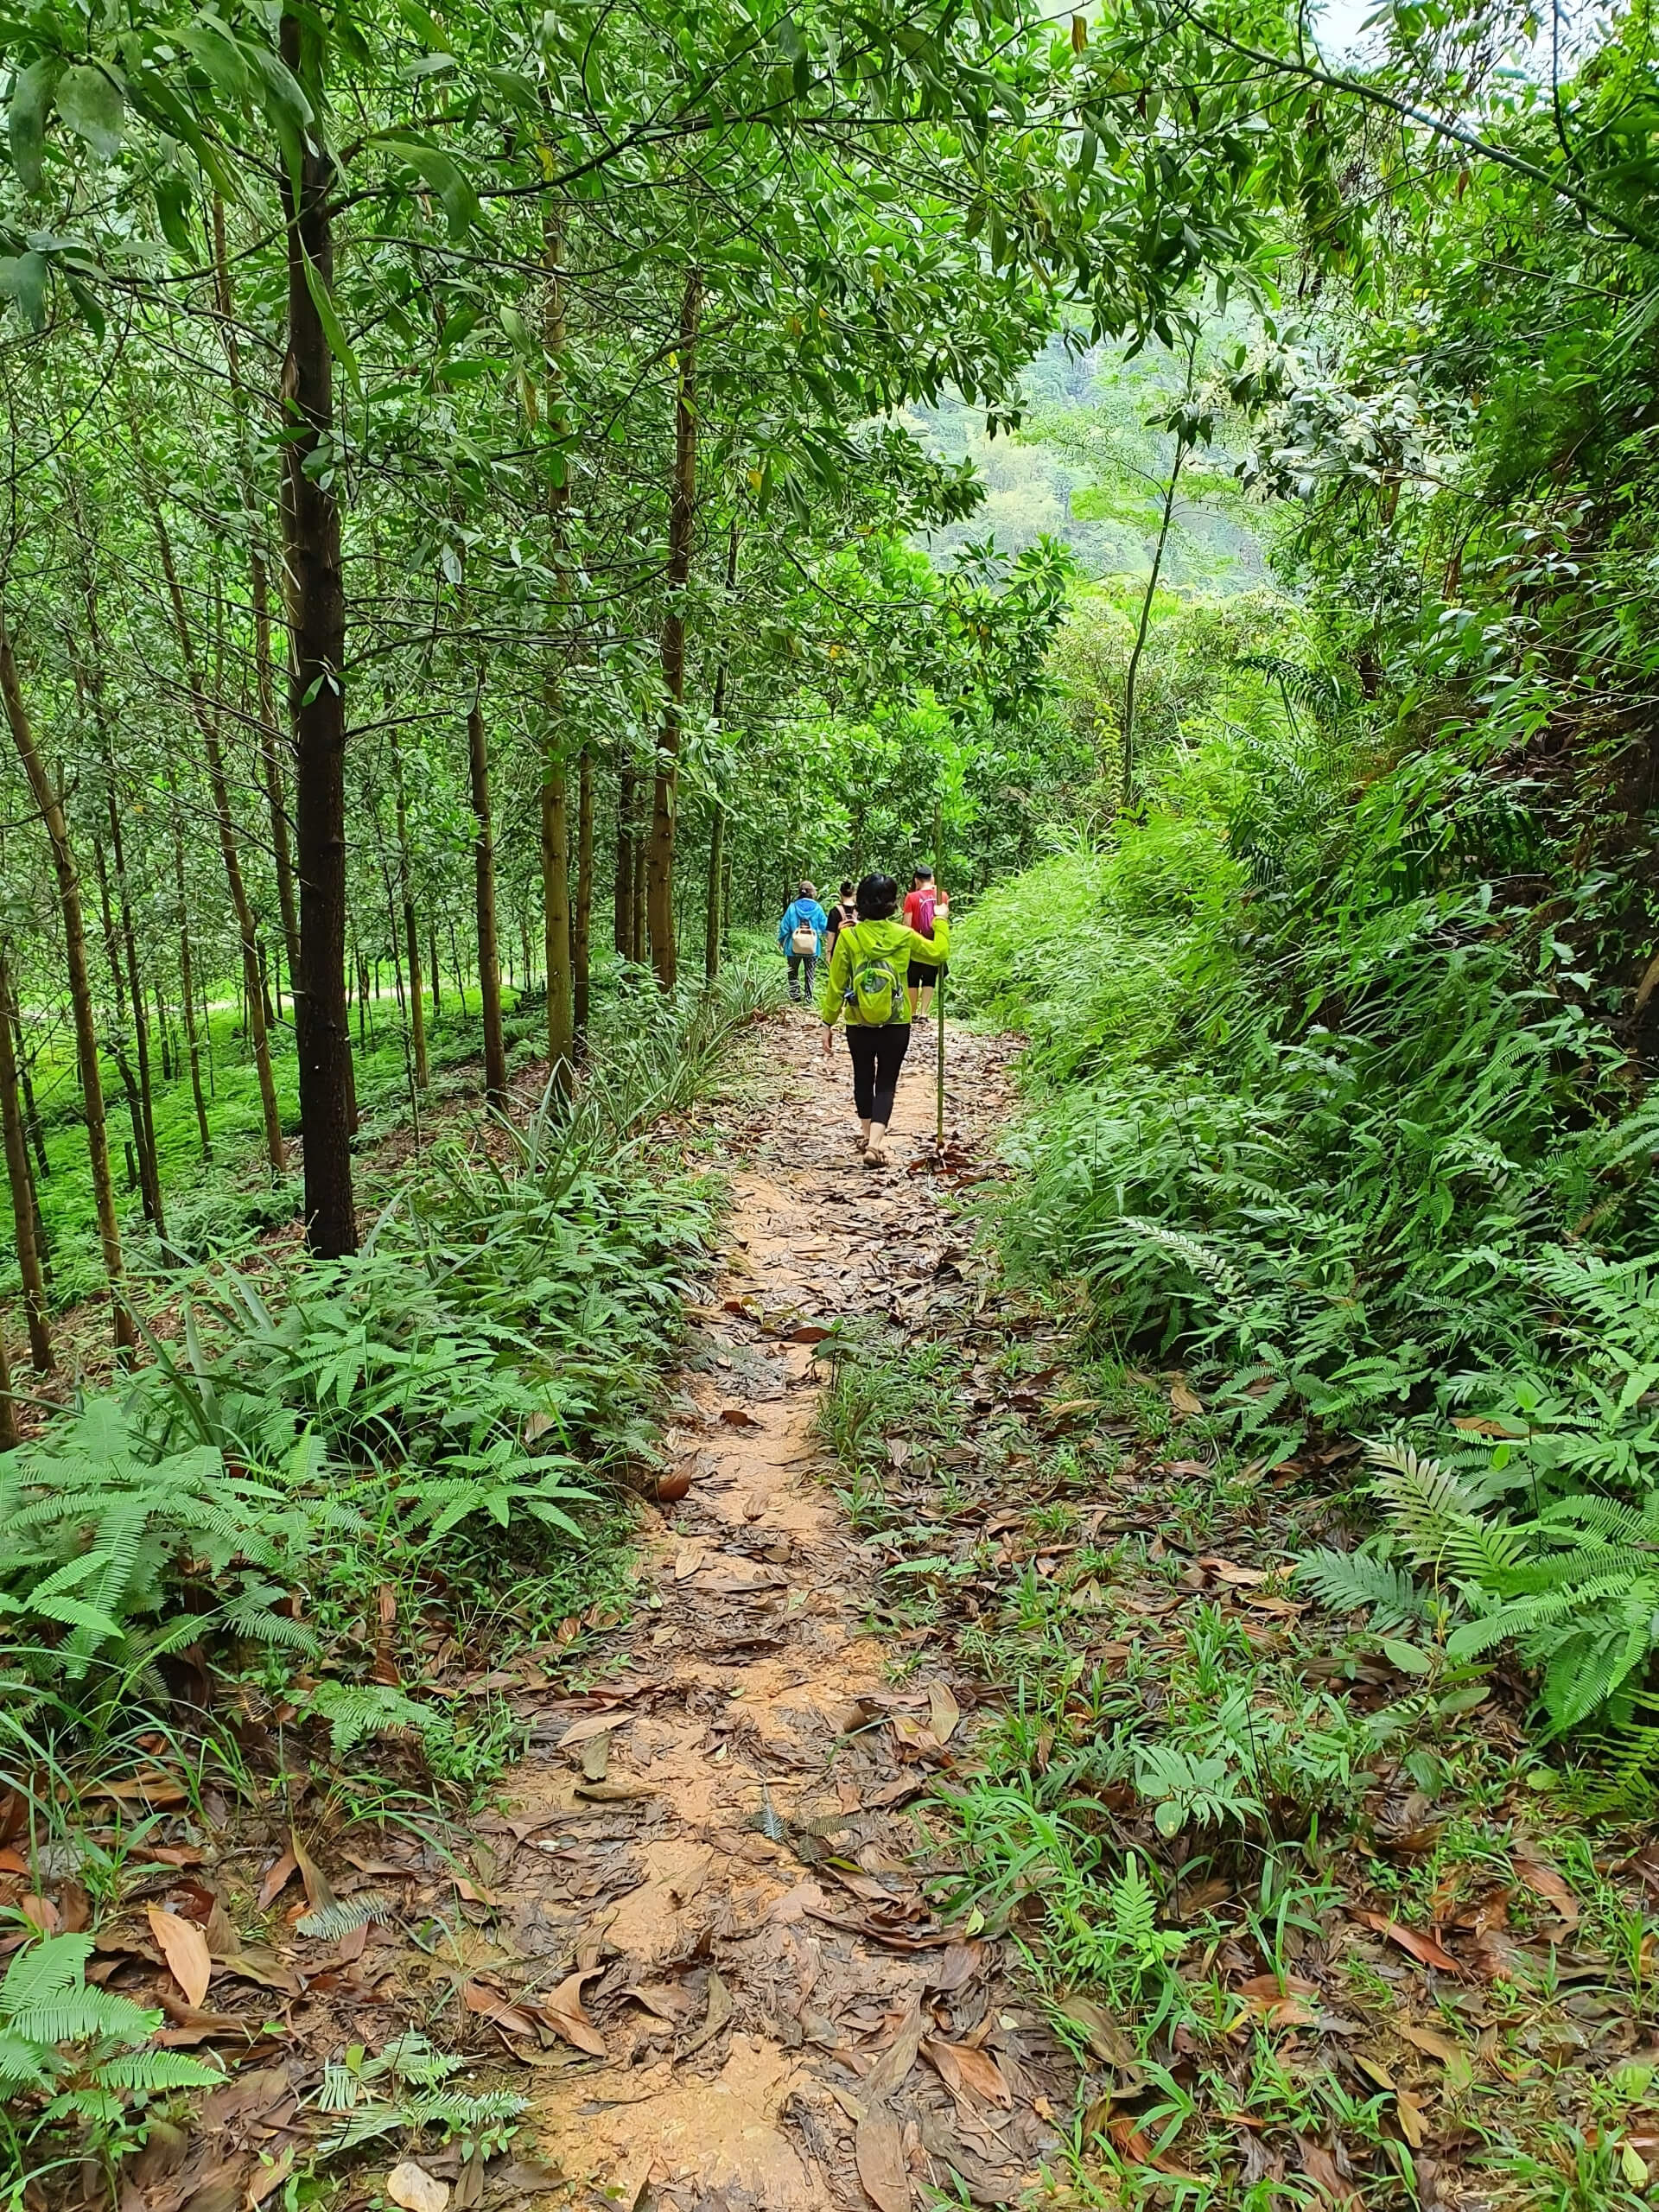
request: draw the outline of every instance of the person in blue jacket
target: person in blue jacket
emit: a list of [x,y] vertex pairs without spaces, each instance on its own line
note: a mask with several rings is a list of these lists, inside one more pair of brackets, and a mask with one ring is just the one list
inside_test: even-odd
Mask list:
[[809,1003],[814,996],[817,963],[822,950],[829,918],[817,899],[813,883],[804,880],[798,884],[797,896],[785,911],[779,925],[779,944],[787,956],[790,998],[798,1003],[803,997],[801,971],[804,965],[804,996]]

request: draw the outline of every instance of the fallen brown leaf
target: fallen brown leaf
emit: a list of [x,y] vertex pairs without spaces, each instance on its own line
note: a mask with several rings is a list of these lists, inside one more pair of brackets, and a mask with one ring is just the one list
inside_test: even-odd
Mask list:
[[947,1743],[961,1720],[960,1708],[949,1686],[936,1681],[929,1686],[930,1724],[931,1733],[942,1747]]
[[150,1930],[176,1983],[193,2008],[200,2008],[206,1996],[213,1967],[207,1936],[201,1929],[153,1904],[146,1909]]
[[1170,1385],[1169,1398],[1172,1408],[1178,1414],[1185,1417],[1197,1416],[1205,1411],[1203,1402],[1183,1380],[1178,1378]]
[[1449,2066],[1464,2058],[1465,2055],[1450,2037],[1435,2031],[1405,2023],[1397,2023],[1397,2032],[1409,2044]]
[[855,2127],[855,2157],[859,2179],[868,2196],[881,2212],[910,2212],[912,2198],[899,2121],[886,2106],[869,2106]]
[[289,1852],[302,1878],[308,1910],[315,1912],[338,1902],[336,1892],[299,1840],[296,1832],[290,1830]]
[[626,1725],[627,1717],[613,1712],[602,1712],[585,1715],[572,1723],[559,1739],[556,1748],[562,1751],[576,1747],[599,1736],[611,1732]]
[[927,1972],[925,1986],[945,1993],[954,1993],[967,1986],[982,1971],[986,1947],[980,1942],[951,1942],[935,1969]]
[[1323,2196],[1346,2212],[1358,2212],[1363,2202],[1357,2190],[1342,2177],[1334,2157],[1322,2146],[1303,2139],[1298,2141],[1303,2170]]
[[450,2185],[431,2175],[413,2160],[405,2160],[392,2169],[386,2180],[386,2193],[395,2205],[404,2209],[404,2212],[445,2212],[450,2199]]
[[1414,2150],[1421,2149],[1427,2138],[1428,2130],[1427,2118],[1422,2107],[1408,2091],[1398,2088],[1395,2093],[1396,2112],[1402,2133],[1408,2146]]
[[462,1985],[461,1996],[467,2009],[481,2016],[506,2034],[525,2039],[532,2038],[536,2031],[535,2022],[530,2014],[483,1984],[470,1980]]
[[920,2046],[955,2097],[974,2096],[1008,2110],[1012,2106],[1012,2094],[994,2060],[983,2051],[967,2045],[957,2045],[930,2037]]
[[1558,1870],[1549,1862],[1529,1854],[1519,1854],[1513,1860],[1516,1878],[1537,1897],[1551,1906],[1569,1927],[1578,1923],[1581,1910],[1580,1902]]
[[1083,2030],[1089,2050],[1096,2057],[1114,2067],[1120,2074],[1133,2075],[1138,2072],[1138,2057],[1132,2042],[1124,2031],[1094,1999],[1076,1992],[1061,1999],[1055,2008],[1061,2016]]
[[694,2005],[689,1993],[674,1983],[652,1985],[632,1985],[623,1990],[621,1995],[632,1999],[654,2016],[671,2025],[678,2026],[687,2018]]
[[297,1973],[281,1960],[274,1950],[264,1945],[251,1945],[226,1956],[219,1962],[224,1971],[238,1979],[245,1980],[295,1998],[302,1993],[303,1985]]
[[540,2001],[539,2016],[564,2040],[594,2056],[603,2058],[608,2056],[604,2038],[588,2017],[582,2003],[582,1986],[597,1972],[596,1968],[581,1968],[566,1978],[548,1997]]
[[700,2028],[679,2050],[677,2056],[683,2058],[693,2055],[710,2043],[731,2018],[734,2009],[733,2000],[728,1988],[717,1972],[711,1969],[709,1974],[705,2018]]
[[924,2018],[921,1998],[914,1999],[900,2022],[891,2044],[880,2056],[862,2085],[867,2096],[874,2102],[887,2100],[906,2079],[913,2066],[923,2039]]
[[1456,1974],[1463,1973],[1459,1962],[1433,1938],[1405,1928],[1382,1914],[1363,1910],[1357,1913],[1356,1917],[1426,1966]]

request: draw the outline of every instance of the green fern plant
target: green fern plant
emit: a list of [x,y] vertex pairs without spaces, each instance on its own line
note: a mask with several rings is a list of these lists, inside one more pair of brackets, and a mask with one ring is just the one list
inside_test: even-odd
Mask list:
[[[1389,1537],[1420,1573],[1431,1577],[1437,1600],[1459,1617],[1445,1639],[1446,1656],[1454,1665],[1469,1664],[1508,1643],[1538,1675],[1540,1704],[1552,1735],[1604,1719],[1618,1726],[1629,1720],[1659,1643],[1659,1496],[1639,1508],[1592,1495],[1554,1501],[1523,1521],[1492,1503],[1481,1489],[1398,1440],[1370,1448],[1377,1473],[1372,1491],[1387,1516]],[[1395,1567],[1325,1552],[1301,1561],[1300,1572],[1320,1597],[1349,1611],[1370,1605],[1378,1629],[1402,1623],[1400,1609],[1430,1598]]]
[[93,1946],[90,1934],[34,1936],[15,1953],[0,1983],[0,2108],[16,2153],[24,2155],[44,2137],[63,2133],[79,2154],[103,2152],[118,2138],[131,2113],[176,2094],[219,2086],[223,2074],[203,2061],[155,2047],[151,2040],[162,2024],[162,2013],[86,1982],[84,1971]]
[[442,2129],[446,2140],[458,2136],[467,2155],[479,2147],[493,2156],[510,2140],[528,2100],[508,2091],[462,2092],[450,2085],[465,2062],[455,2055],[439,2051],[417,2032],[410,2030],[371,2057],[361,2045],[352,2046],[327,2063],[315,2100],[318,2109],[342,2123],[320,2145],[322,2155],[334,2155],[397,2130]]

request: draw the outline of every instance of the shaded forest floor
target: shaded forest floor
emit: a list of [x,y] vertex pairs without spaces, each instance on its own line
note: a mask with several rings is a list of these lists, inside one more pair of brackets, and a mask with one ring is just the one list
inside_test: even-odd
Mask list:
[[[166,1999],[172,2044],[217,2049],[236,2069],[190,2126],[159,2126],[123,2171],[122,2212],[234,2212],[316,2195],[439,2212],[532,2205],[707,2212],[1041,2203],[1407,2208],[1637,2207],[1659,2164],[1653,1982],[1659,1850],[1591,1812],[1526,1745],[1523,1687],[1502,1676],[1448,1688],[1307,1606],[1287,1574],[1297,1551],[1341,1534],[1345,1440],[1267,1474],[1231,1454],[1185,1379],[1090,1354],[1071,1313],[1003,1283],[974,1223],[1011,1105],[1008,1040],[952,1034],[949,1149],[932,1167],[931,1033],[918,1033],[887,1170],[866,1171],[852,1152],[845,1053],[823,1060],[815,1021],[778,1015],[761,1024],[742,1091],[712,1110],[732,1192],[721,1257],[671,1382],[663,1457],[686,1494],[648,1517],[633,1592],[598,1619],[582,1688],[533,1649],[453,1694],[499,1698],[531,1730],[531,1749],[480,1818],[449,1828],[314,1797],[286,1848],[208,1834],[165,1805],[97,1926],[100,1966],[135,1988],[161,1972],[149,1907],[169,1906],[205,1929],[213,1992]],[[85,1911],[70,1883],[50,1885],[52,1912]]]

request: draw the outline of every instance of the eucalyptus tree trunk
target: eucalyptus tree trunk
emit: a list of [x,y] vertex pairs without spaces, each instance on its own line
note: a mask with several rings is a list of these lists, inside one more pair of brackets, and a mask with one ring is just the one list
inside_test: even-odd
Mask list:
[[686,587],[689,580],[696,512],[697,447],[696,353],[702,296],[702,272],[694,267],[687,271],[682,296],[678,352],[674,473],[671,499],[667,606],[662,629],[661,664],[664,700],[654,780],[646,871],[646,902],[652,963],[659,984],[668,989],[675,984],[677,970],[674,916],[674,857],[679,754],[684,698]]
[[176,918],[180,944],[181,989],[190,1076],[203,1163],[212,1160],[212,1148],[207,1113],[202,1089],[198,1032],[194,996],[194,964],[187,896],[182,826],[176,789],[169,777]]
[[[710,802],[709,843],[705,901],[705,976],[711,981],[718,975],[722,953],[721,896],[725,864],[725,809],[717,795]],[[717,735],[723,730],[728,683],[729,640],[722,645],[713,694],[712,717]],[[740,536],[735,512],[729,522],[725,587],[728,601],[735,593]]]
[[[563,637],[556,634],[550,643],[543,696],[545,722],[540,804],[547,1033],[550,1080],[566,1096],[572,1087],[575,1026],[571,899],[570,896],[568,772],[563,749],[560,655]],[[562,219],[557,205],[550,197],[543,217],[544,301],[542,344],[550,374],[549,429],[563,429],[563,411],[559,391],[566,349]],[[550,481],[546,495],[551,567],[558,586],[555,605],[563,614],[565,599],[568,479],[561,464],[557,481]]]
[[632,830],[637,772],[626,753],[619,746],[616,852],[614,896],[614,947],[620,957],[628,960],[637,957],[633,927],[634,849]]
[[590,1010],[591,937],[594,880],[594,781],[591,748],[584,743],[578,755],[576,874],[571,931],[573,1020],[575,1036],[580,1040],[587,1035]]
[[484,1031],[486,1103],[499,1113],[506,1108],[506,1068],[502,1027],[493,849],[490,810],[487,742],[482,709],[480,689],[467,717],[468,753],[472,804],[475,820],[474,857],[476,923],[480,983]]
[[12,1033],[13,990],[5,947],[0,943],[0,1124],[15,1228],[15,1238],[33,1367],[40,1373],[51,1372],[54,1365],[44,1274],[35,1230],[35,1198],[19,1094],[18,1072]]
[[242,872],[237,830],[232,816],[226,764],[216,715],[208,698],[164,518],[158,504],[151,513],[194,718],[202,738],[222,863],[238,928],[247,1035],[253,1052],[262,1105],[266,1155],[273,1174],[285,1172],[286,1160],[270,1054],[264,988],[260,969],[257,923]]
[[123,1357],[130,1352],[137,1338],[127,1299],[124,1263],[109,1158],[104,1099],[93,1002],[87,963],[79,881],[63,809],[35,741],[3,612],[0,607],[0,692],[16,749],[50,842],[61,916],[91,1172],[102,1254],[111,1295],[114,1341]]
[[0,1451],[14,1450],[21,1440],[17,1425],[12,1378],[3,1325],[0,1325]]
[[[115,746],[107,713],[105,684],[105,656],[92,538],[75,486],[71,488],[80,569],[81,595],[86,615],[84,656],[77,656],[76,683],[85,690],[102,752],[105,795],[121,930],[118,939],[104,854],[95,846],[104,925],[118,1005],[130,1007],[138,1067],[134,1136],[145,1217],[160,1230],[164,1226],[149,1062],[148,1014],[143,989],[119,810],[115,798]],[[119,1062],[124,1084],[131,1095],[124,1065]]]
[[550,1078],[562,1095],[569,1093],[573,1075],[573,1006],[572,922],[569,859],[568,781],[565,768],[550,755],[544,761],[540,800],[547,1006],[547,1031]]
[[257,749],[270,827],[271,851],[290,979],[297,976],[300,963],[299,925],[281,756],[281,734],[277,719],[272,649],[269,570],[251,445],[251,395],[243,371],[227,248],[224,203],[215,193],[211,211],[215,299],[237,425],[239,486],[247,536],[250,600],[253,624],[258,721]]
[[411,860],[408,833],[405,789],[401,749],[394,727],[390,733],[394,785],[401,911],[409,978],[410,1020],[414,1082],[423,1090],[429,1083],[429,1064],[423,995],[420,944],[414,898]]
[[31,1070],[33,1055],[26,1048],[19,1007],[14,1002],[12,1015],[13,1042],[21,1081],[25,1124],[41,1179],[50,1179],[52,1169],[33,1086]]
[[105,798],[123,944],[132,1013],[144,1145],[154,1205],[153,1220],[163,1234],[165,1226],[151,1081],[149,1025],[137,950],[135,923],[120,820],[112,783],[113,761],[106,766]]
[[[126,1096],[132,1132],[132,1147],[144,1218],[160,1230],[163,1226],[155,1161],[148,1139],[143,1099],[117,1038],[112,1038],[108,1044]],[[111,897],[107,866],[103,846],[94,840],[93,849],[106,953],[112,976],[117,1008],[120,1009],[126,987]]]
[[344,969],[346,901],[344,771],[346,619],[340,509],[330,473],[308,467],[334,430],[333,355],[312,286],[331,291],[334,266],[330,195],[334,167],[321,136],[327,31],[321,16],[285,0],[279,29],[280,56],[311,96],[314,115],[303,141],[297,181],[284,165],[282,177],[288,283],[288,340],[280,385],[284,428],[282,516],[291,639],[289,707],[295,754],[296,858],[299,880],[299,960],[292,973],[304,1149],[306,1235],[311,1249],[327,1258],[352,1253],[358,1243],[351,1151],[353,1069]]

